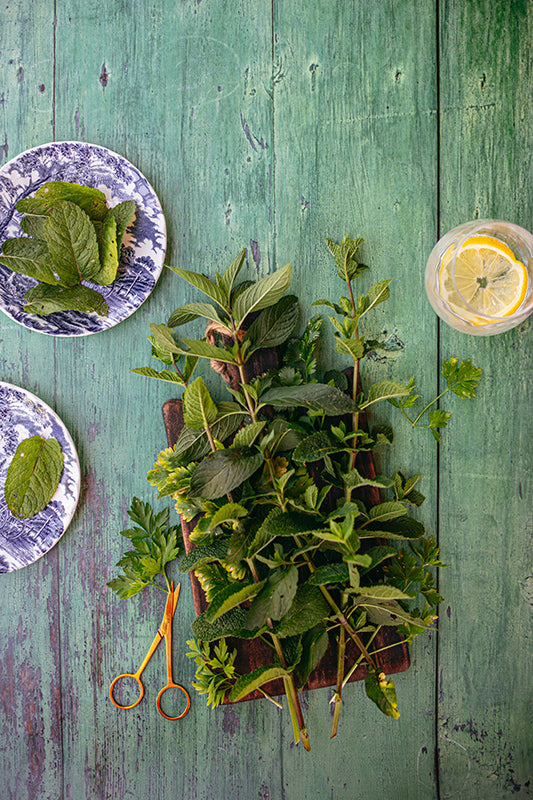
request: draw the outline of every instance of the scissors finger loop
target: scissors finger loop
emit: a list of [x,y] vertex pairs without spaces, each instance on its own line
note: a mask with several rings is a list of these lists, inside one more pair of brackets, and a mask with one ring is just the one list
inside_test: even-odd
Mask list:
[[[122,709],[131,709],[140,703],[144,695],[144,687],[141,681],[137,675],[130,673],[125,673],[116,677],[111,684],[109,692],[111,700],[116,707]],[[130,704],[120,704],[115,698],[113,692],[116,683],[123,678],[133,678],[137,683],[140,690],[139,696],[136,701]]]
[[[169,720],[177,720],[183,718],[188,713],[190,706],[190,697],[185,688],[178,684],[174,683],[170,683],[161,689],[157,697],[156,703],[159,713],[165,718]],[[181,690],[186,695],[186,706],[184,711],[177,716],[168,716],[162,709],[160,703],[163,694],[168,690],[173,688]]]

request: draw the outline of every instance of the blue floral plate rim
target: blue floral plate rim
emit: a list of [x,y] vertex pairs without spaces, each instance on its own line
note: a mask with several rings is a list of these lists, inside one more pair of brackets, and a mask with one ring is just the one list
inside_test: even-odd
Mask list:
[[[33,563],[50,551],[63,535],[72,521],[79,501],[81,486],[81,472],[79,459],[73,439],[64,423],[53,409],[36,395],[24,388],[4,381],[0,381],[0,573],[12,572]],[[17,446],[23,439],[33,435],[53,436],[60,442],[64,455],[64,467],[58,488],[46,508],[30,519],[20,519],[11,514],[5,501],[4,488],[7,471]]]
[[101,145],[71,140],[45,143],[26,150],[0,166],[0,245],[8,238],[23,235],[18,222],[22,215],[14,208],[19,199],[33,193],[39,186],[50,180],[63,180],[97,187],[104,191],[110,205],[132,198],[137,204],[137,214],[124,235],[118,277],[108,288],[86,283],[103,294],[109,307],[108,315],[102,318],[95,313],[85,314],[72,311],[58,312],[42,317],[24,312],[24,292],[37,282],[19,273],[15,273],[0,262],[0,309],[13,320],[31,330],[45,334],[64,337],[83,336],[107,330],[131,316],[150,295],[163,269],[166,250],[166,222],[158,196],[146,177],[123,156]]

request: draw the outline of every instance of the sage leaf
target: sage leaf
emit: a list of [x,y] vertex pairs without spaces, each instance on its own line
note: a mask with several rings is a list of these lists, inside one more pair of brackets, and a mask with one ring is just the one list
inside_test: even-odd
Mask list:
[[230,585],[225,587],[214,596],[208,608],[205,613],[206,620],[211,623],[228,611],[238,606],[242,603],[255,597],[262,589],[266,581],[254,582],[244,585],[240,583]]
[[51,285],[57,285],[59,281],[54,272],[54,266],[47,247],[46,242],[24,237],[6,240],[2,246],[2,254],[0,258],[1,263],[15,272],[21,273]]
[[108,312],[108,306],[101,294],[92,288],[79,284],[67,287],[55,286],[41,283],[26,292],[24,296],[26,303],[24,310],[28,313],[33,313],[43,316],[59,311],[72,310],[84,313],[93,311],[102,316],[106,316]]
[[16,450],[8,469],[4,491],[7,506],[16,517],[23,518],[33,517],[47,506],[56,491],[63,471],[64,457],[60,443],[54,438],[47,438],[37,435],[21,441]]
[[17,201],[17,210],[26,214],[47,215],[59,202],[66,201],[73,203],[86,213],[91,220],[102,221],[108,213],[108,209],[105,195],[97,189],[79,184],[56,181],[50,181],[39,188],[34,195]]
[[361,597],[363,602],[368,598],[390,600],[409,600],[413,599],[413,595],[407,594],[394,586],[386,584],[380,584],[372,586],[361,586],[357,598],[357,602]]
[[247,448],[230,448],[211,453],[201,462],[197,466],[191,478],[191,496],[207,499],[216,499],[233,490],[254,474],[262,466],[264,459],[263,454],[259,452],[252,452]]
[[45,227],[45,237],[49,252],[56,272],[63,284],[71,286],[80,282],[85,279],[90,280],[99,272],[100,266],[98,244],[95,230],[87,214],[75,204],[66,200],[62,200],[56,204],[51,211]]
[[248,674],[240,676],[236,681],[229,694],[229,698],[230,702],[237,702],[263,685],[277,678],[287,677],[289,673],[285,669],[280,666],[271,666],[265,665],[260,667]]
[[316,625],[329,616],[330,609],[328,604],[319,588],[306,582],[298,587],[294,600],[290,609],[275,629],[275,633],[281,638],[303,633]]
[[252,312],[261,310],[275,304],[290,286],[292,271],[291,264],[287,265],[262,279],[240,293],[233,302],[232,309],[237,328],[241,327],[243,321]]
[[100,263],[100,269],[92,278],[93,281],[101,285],[110,285],[116,278],[119,264],[117,236],[117,225],[115,217],[109,213],[102,224],[94,227],[97,235]]
[[341,415],[355,411],[356,407],[351,398],[346,394],[333,386],[317,383],[296,386],[278,387],[269,390],[261,396],[261,406],[270,405],[276,408],[287,408],[304,407],[314,411],[322,411],[327,415]]
[[246,332],[242,342],[249,341],[251,345],[247,353],[247,358],[258,349],[275,347],[286,341],[293,332],[297,324],[299,316],[298,299],[292,295],[283,296],[275,305],[265,308],[252,323]]
[[384,714],[395,719],[399,718],[400,714],[398,706],[395,688],[393,681],[387,679],[385,673],[379,672],[375,669],[370,668],[365,678],[365,691],[370,700],[372,700]]
[[205,429],[211,426],[217,418],[218,414],[217,407],[212,399],[202,378],[198,377],[195,381],[186,388],[182,398],[184,419],[187,426],[193,429]]

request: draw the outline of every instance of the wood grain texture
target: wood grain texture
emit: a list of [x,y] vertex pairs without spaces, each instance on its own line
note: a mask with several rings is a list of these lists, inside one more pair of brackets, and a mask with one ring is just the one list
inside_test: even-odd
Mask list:
[[[443,357],[453,353],[472,356],[473,362],[485,369],[478,401],[467,408],[457,408],[457,418],[442,449],[440,477],[440,529],[444,560],[452,564],[441,576],[441,590],[448,600],[440,624],[439,728],[440,780],[442,796],[455,794],[469,800],[482,796],[488,800],[532,796],[532,605],[531,601],[533,488],[532,481],[532,320],[498,337],[468,337],[442,325],[441,346]],[[441,233],[462,221],[479,218],[505,219],[531,230],[533,223],[532,149],[531,116],[533,6],[531,2],[498,3],[491,7],[478,1],[467,4],[452,2],[441,3],[441,181]]]
[[[421,472],[426,502],[419,513],[429,532],[439,530],[444,560],[453,565],[441,573],[442,609],[437,653],[435,634],[414,645],[411,669],[395,678],[402,715],[399,721],[383,718],[355,684],[347,688],[338,739],[330,743],[329,690],[309,691],[303,699],[313,747],[310,757],[292,744],[288,714],[259,701],[209,711],[197,696],[186,719],[171,724],[158,716],[154,700],[164,678],[164,655],[158,652],[146,672],[146,699],[129,713],[115,709],[108,700],[108,685],[118,671],[138,666],[162,614],[162,599],[146,592],[134,601],[120,601],[105,587],[122,552],[121,530],[132,495],[156,502],[145,476],[166,439],[159,408],[179,391],[128,372],[150,361],[149,322],[164,322],[174,308],[197,295],[167,270],[149,300],[129,319],[101,335],[74,341],[36,335],[0,315],[0,379],[24,386],[55,408],[73,434],[83,467],[83,493],[74,521],[56,548],[33,565],[0,578],[0,800],[124,800],[136,798],[199,800],[354,800],[441,800],[454,796],[468,800],[531,797],[531,511],[532,505],[531,322],[494,339],[467,337],[438,324],[423,292],[424,263],[438,234],[467,219],[497,215],[532,229],[531,116],[533,5],[531,0],[384,1],[144,0],[114,3],[12,0],[2,6],[0,32],[0,162],[52,138],[88,140],[117,150],[141,169],[159,194],[168,223],[168,263],[213,274],[247,246],[246,274],[260,277],[291,260],[295,271],[294,289],[305,304],[320,296],[334,298],[337,288],[323,238],[362,235],[373,280],[393,277],[391,301],[379,308],[365,333],[382,333],[393,348],[385,362],[368,362],[363,379],[415,377],[424,397],[437,388],[440,359],[456,354],[484,367],[484,380],[475,404],[449,403],[453,416],[438,458],[433,442],[383,410],[375,418],[395,422],[395,447],[381,456],[380,470]],[[182,591],[174,627],[175,675],[187,683],[195,668],[185,654],[194,609],[190,592]],[[201,373],[216,396],[219,387],[206,364]],[[326,363],[334,357],[331,336],[322,351]]]

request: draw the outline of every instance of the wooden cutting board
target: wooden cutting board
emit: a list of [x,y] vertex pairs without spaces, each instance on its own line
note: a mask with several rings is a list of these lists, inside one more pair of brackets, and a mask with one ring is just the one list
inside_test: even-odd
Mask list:
[[[395,627],[384,627],[377,635],[372,646],[373,650],[393,645],[375,656],[376,664],[388,675],[406,670],[410,666],[409,649]],[[236,648],[238,653],[235,664],[238,673],[245,674],[270,661],[272,657],[272,649],[260,639],[244,640],[225,637],[230,649]],[[330,633],[330,644],[324,657],[310,676],[305,688],[310,689],[336,685],[337,656],[334,635]],[[173,446],[184,424],[182,404],[181,400],[169,400],[163,406],[163,417],[169,446]],[[203,612],[208,605],[203,591],[198,580],[192,572],[190,577],[194,606],[197,614]],[[357,464],[359,471],[369,477],[376,475],[371,452],[360,453],[361,457]],[[181,520],[186,552],[190,552],[195,546],[190,542],[189,536],[196,524],[196,519],[189,523],[182,516]],[[359,655],[359,651],[351,639],[347,637],[346,646],[347,664],[353,663]],[[283,681],[279,679],[273,681],[266,686],[269,693],[276,695],[284,693]],[[362,662],[351,677],[350,681],[362,680],[367,673],[366,663]],[[244,698],[245,700],[263,698],[262,694],[256,691]],[[371,498],[367,493],[367,498],[375,502],[380,501],[375,496]]]

